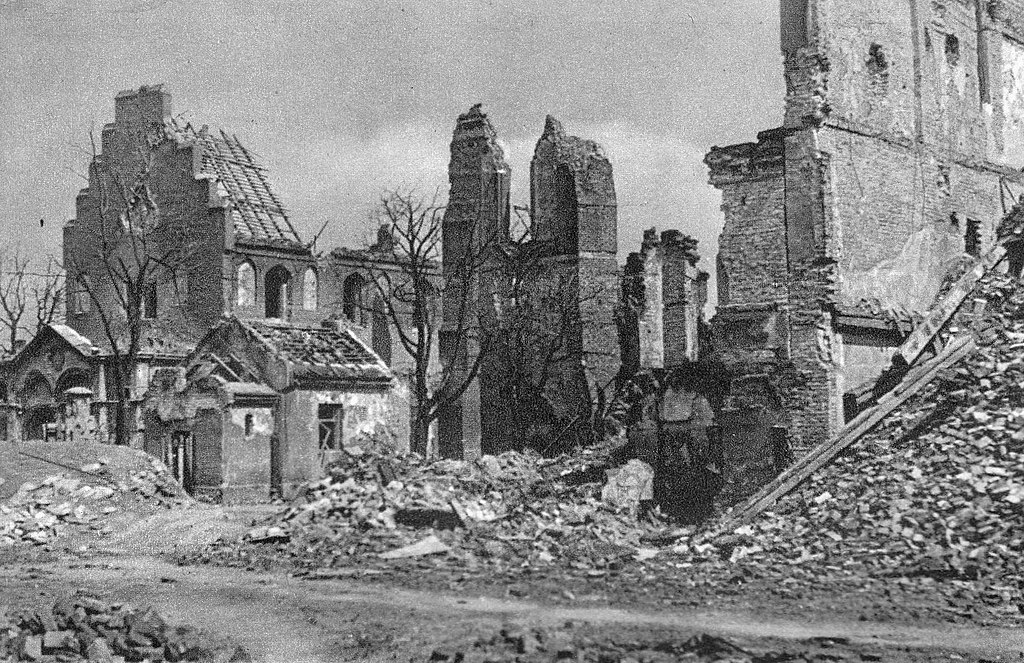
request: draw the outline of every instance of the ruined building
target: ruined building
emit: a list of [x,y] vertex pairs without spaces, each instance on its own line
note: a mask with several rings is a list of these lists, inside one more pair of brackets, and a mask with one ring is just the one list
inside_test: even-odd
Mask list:
[[670,368],[698,356],[698,330],[706,297],[706,275],[698,270],[694,242],[677,231],[667,231],[659,241],[652,229],[645,239],[643,253],[632,259],[625,280],[629,303],[623,301],[623,273],[617,261],[617,205],[611,163],[597,143],[569,135],[555,118],[548,117],[531,162],[529,228],[524,238],[510,236],[510,169],[493,125],[477,105],[458,118],[451,147],[449,204],[444,219],[444,273],[446,281],[441,359],[469,385],[454,406],[443,414],[439,427],[441,453],[454,456],[494,453],[535,443],[551,448],[589,439],[620,386],[641,368]]
[[[234,136],[190,125],[173,116],[170,95],[158,85],[117,94],[113,122],[103,128],[99,151],[90,164],[89,185],[77,195],[76,218],[65,224],[63,245],[68,287],[66,326],[51,325],[4,367],[4,389],[9,438],[111,439],[111,411],[118,401],[128,403],[130,443],[164,459],[184,485],[230,500],[287,494],[294,486],[319,474],[325,456],[366,436],[403,443],[408,437],[408,401],[389,367],[349,328],[356,313],[333,279],[338,270],[326,269],[295,231],[262,166]],[[135,319],[141,319],[139,349],[122,394],[111,380],[118,352],[125,354]],[[376,329],[373,340],[383,353],[388,329]],[[132,312],[133,295],[142,292],[140,311]]]
[[843,395],[882,373],[896,347],[935,298],[945,273],[965,254],[978,255],[994,244],[996,226],[1020,189],[1024,150],[1024,4],[1018,0],[863,0],[782,0],[782,40],[787,94],[784,126],[759,134],[758,142],[713,149],[707,156],[712,183],[722,191],[725,220],[718,259],[719,306],[714,325],[717,348],[738,374],[721,425],[752,445],[764,442],[779,426],[787,430],[798,450],[823,440],[844,423]]

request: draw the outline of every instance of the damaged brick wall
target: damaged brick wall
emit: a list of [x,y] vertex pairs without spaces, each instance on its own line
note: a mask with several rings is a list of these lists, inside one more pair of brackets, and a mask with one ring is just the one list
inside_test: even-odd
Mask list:
[[[65,225],[63,239],[64,263],[68,268],[69,292],[76,292],[79,278],[88,279],[101,301],[115,303],[114,284],[100,257],[104,232],[116,232],[123,203],[117,191],[119,181],[124,187],[134,184],[145,160],[147,140],[156,134],[172,116],[171,96],[159,86],[119,93],[115,102],[115,122],[104,126],[100,142],[100,153],[90,171],[89,185],[79,193],[76,202],[76,218]],[[225,235],[224,212],[214,200],[208,180],[196,177],[195,165],[201,157],[196,148],[165,139],[154,149],[152,171],[148,181],[163,219],[175,219],[192,246],[180,276],[197,284],[222,283],[221,264]],[[177,320],[176,327],[186,335],[196,338],[213,324],[224,311],[221,288],[194,287],[184,302],[180,300],[173,285],[165,281],[160,284],[162,299],[168,304],[166,312]],[[67,322],[69,326],[96,342],[102,342],[105,336],[97,307],[91,304],[76,310],[74,296],[68,298]]]
[[[71,327],[95,342],[104,343],[105,333],[99,311],[81,285],[84,278],[109,316],[117,312],[116,275],[113,258],[104,259],[102,244],[121,232],[120,214],[125,206],[120,189],[146,183],[157,209],[157,228],[146,241],[154,256],[174,256],[156,276],[156,321],[143,323],[156,335],[189,344],[197,342],[226,312],[246,317],[267,317],[267,275],[273,268],[288,275],[283,308],[284,318],[307,322],[320,320],[317,265],[310,248],[298,240],[266,179],[265,170],[235,138],[221,132],[218,137],[205,126],[198,130],[174,117],[171,95],[159,85],[122,92],[115,99],[114,122],[103,126],[99,151],[89,169],[89,184],[76,198],[76,218],[65,224],[63,240],[64,262],[68,270],[67,322]],[[248,263],[254,270],[251,297],[239,297],[238,267]]]
[[[480,350],[478,333],[465,330],[479,327],[479,318],[492,319],[493,293],[502,291],[500,276],[494,268],[493,253],[508,241],[510,217],[509,197],[511,172],[493,126],[478,104],[458,117],[453,135],[449,168],[450,193],[443,221],[443,272],[445,283],[443,302],[443,325],[440,342],[441,359],[453,376],[452,383],[463,384],[468,378],[468,372]],[[480,376],[473,380],[456,404],[442,412],[438,422],[438,442],[440,454],[445,457],[474,457],[482,453],[482,440],[501,431],[503,422],[496,411],[484,412],[488,398],[480,383],[491,374],[491,367],[484,366]]]
[[546,392],[557,419],[589,425],[594,407],[609,403],[621,362],[615,314],[620,298],[620,274],[617,259],[617,204],[611,163],[597,142],[569,135],[555,118],[548,116],[531,161],[532,240],[552,264],[552,277],[574,285],[576,291],[569,294],[569,300],[575,300],[579,307],[579,324],[565,330],[570,336],[567,344],[576,351],[562,366],[561,377]]
[[[707,157],[712,183],[722,189],[726,221],[721,240],[720,311],[715,328],[721,351],[752,372],[764,371],[763,358],[774,354],[780,366],[768,372],[793,378],[780,381],[788,422],[797,449],[823,440],[842,424],[841,395],[869,375],[880,373],[901,336],[887,320],[895,315],[919,314],[929,307],[947,270],[965,252],[978,254],[992,245],[1008,187],[1020,189],[1022,160],[1012,143],[1020,133],[1011,128],[1022,110],[1019,88],[1024,58],[1018,58],[1021,7],[1007,2],[892,0],[782,0],[782,45],[787,92],[784,129],[760,134],[758,143],[714,149]],[[729,344],[733,325],[743,317],[748,325],[785,323],[786,347]],[[836,320],[855,320],[860,315],[864,325],[839,327]]]
[[641,370],[671,368],[699,358],[701,333],[703,328],[703,309],[706,303],[708,274],[697,268],[697,241],[677,230],[663,231],[659,237],[656,228],[645,230],[640,252],[629,255],[623,281],[624,319],[620,324],[620,342],[624,365],[629,375]]

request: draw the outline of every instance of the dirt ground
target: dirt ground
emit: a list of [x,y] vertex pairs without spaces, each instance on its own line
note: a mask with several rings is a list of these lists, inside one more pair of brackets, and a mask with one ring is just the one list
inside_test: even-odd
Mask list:
[[235,509],[197,505],[193,508],[166,510],[121,525],[101,542],[70,538],[57,545],[0,551],[0,602],[16,606],[43,605],[68,592],[85,589],[113,600],[154,607],[173,622],[195,625],[244,646],[258,661],[301,661],[558,660],[552,653],[523,653],[523,633],[537,632],[542,640],[552,634],[575,643],[580,660],[639,661],[683,660],[665,652],[698,635],[718,636],[763,658],[730,658],[725,654],[688,660],[857,661],[1024,661],[1024,630],[922,620],[918,623],[852,618],[848,612],[815,604],[801,613],[799,602],[771,612],[741,600],[723,604],[671,605],[633,601],[625,608],[616,601],[615,579],[609,579],[606,593],[576,597],[567,592],[558,601],[548,598],[557,577],[532,576],[510,585],[507,578],[477,579],[474,583],[411,589],[412,583],[384,574],[328,579],[299,578],[280,572],[261,572],[225,567],[179,565],[173,561],[182,551],[195,550],[218,536],[237,536],[268,509]]

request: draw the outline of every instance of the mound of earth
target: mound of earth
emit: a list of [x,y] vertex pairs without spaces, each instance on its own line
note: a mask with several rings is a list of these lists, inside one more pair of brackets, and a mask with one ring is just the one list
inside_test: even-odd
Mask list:
[[[133,517],[176,506],[191,504],[191,500],[160,462],[140,451],[103,445],[35,443],[3,446],[0,451],[0,470],[6,476],[4,485],[20,482],[13,494],[9,491],[0,505],[0,549],[22,544],[49,545],[67,534],[86,532],[101,538],[114,532],[114,521],[128,513]],[[84,463],[77,467],[71,464],[80,461]]]

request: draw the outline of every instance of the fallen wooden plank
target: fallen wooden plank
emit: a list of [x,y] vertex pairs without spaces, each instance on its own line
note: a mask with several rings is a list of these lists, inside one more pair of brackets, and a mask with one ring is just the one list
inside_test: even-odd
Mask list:
[[736,511],[724,518],[717,531],[721,533],[727,532],[749,522],[806,479],[871,430],[898,407],[930,383],[940,371],[954,364],[975,350],[976,345],[972,337],[963,337],[950,343],[943,352],[912,370],[899,385],[845,426],[832,440],[813,449],[756,493]]
[[927,315],[904,342],[894,356],[894,365],[912,366],[918,358],[957,311],[982,277],[997,266],[1006,257],[1006,250],[1001,244],[978,260],[974,267],[962,276],[942,298],[930,309]]

